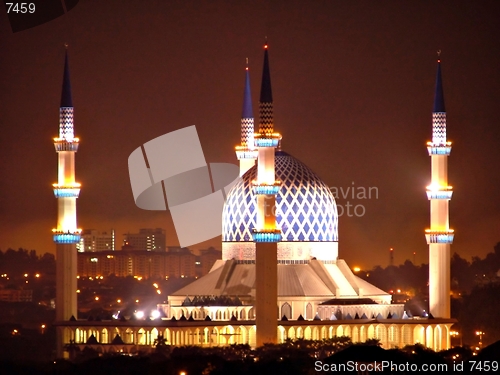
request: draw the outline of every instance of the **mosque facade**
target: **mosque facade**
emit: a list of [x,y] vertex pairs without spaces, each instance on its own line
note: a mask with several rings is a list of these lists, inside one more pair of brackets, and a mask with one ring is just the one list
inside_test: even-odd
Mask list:
[[76,346],[90,346],[102,351],[144,352],[150,350],[158,336],[163,336],[169,345],[209,345],[248,344],[254,347],[267,342],[278,343],[297,338],[318,340],[348,335],[354,343],[377,338],[383,347],[390,348],[420,343],[434,350],[450,348],[450,328],[454,321],[447,316],[411,317],[404,311],[404,304],[391,304],[391,295],[355,275],[345,261],[339,258],[338,215],[335,199],[328,186],[307,166],[281,148],[282,135],[274,131],[273,108],[268,51],[266,43],[259,109],[259,130],[255,133],[251,99],[249,72],[247,66],[241,124],[241,144],[236,147],[236,155],[240,162],[240,179],[229,192],[222,211],[222,260],[217,261],[208,274],[170,295],[166,304],[159,305],[165,318],[154,320],[81,321],[73,318],[57,324],[60,331]]

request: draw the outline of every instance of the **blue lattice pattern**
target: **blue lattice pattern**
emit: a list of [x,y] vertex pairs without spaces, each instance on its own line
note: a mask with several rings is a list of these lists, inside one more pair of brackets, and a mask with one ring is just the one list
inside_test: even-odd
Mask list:
[[445,155],[449,156],[451,152],[451,142],[447,142],[443,145],[437,145],[431,142],[428,142],[427,145],[428,152],[430,156],[435,155]]
[[[281,187],[276,197],[276,216],[277,227],[281,228],[283,242],[292,241],[338,241],[338,218],[335,200],[329,188],[313,171],[301,162],[283,151],[276,151],[275,164],[276,179],[282,182]],[[253,242],[252,232],[256,226],[256,196],[253,190],[252,182],[257,176],[257,167],[253,166],[229,192],[223,210],[223,241],[234,242]]]
[[60,119],[59,134],[59,138],[64,139],[71,141],[74,137],[73,111],[73,107],[60,107]]
[[54,138],[54,144],[56,152],[65,151],[72,151],[76,152],[78,149],[79,143],[79,139],[77,138],[73,138],[72,142],[69,142],[66,140],[58,138]]
[[255,230],[252,232],[253,240],[256,242],[267,242],[265,243],[273,242],[280,242],[282,238],[281,232],[280,230],[276,230],[270,231],[261,230],[259,231]]
[[236,154],[238,160],[247,159],[257,159],[258,155],[258,151],[256,149],[252,150],[249,150],[248,148],[240,146],[236,146],[235,149]]
[[437,145],[442,145],[446,144],[446,112],[434,112],[432,116],[433,118],[433,127],[432,142]]
[[450,200],[452,196],[453,192],[452,190],[428,190],[427,192],[427,196],[429,200],[434,199],[441,199]]
[[80,191],[80,184],[76,184],[72,185],[64,186],[56,184],[53,184],[53,188],[54,194],[56,198],[65,198],[69,197],[74,198],[78,198]]
[[53,234],[53,241],[57,244],[75,244],[80,242],[81,236],[81,230],[79,229],[73,232],[71,231],[64,232],[59,230],[54,229],[52,230]]
[[435,243],[442,244],[449,244],[453,243],[454,237],[454,231],[452,230],[442,231],[426,230],[426,235],[425,233],[427,244]]
[[255,139],[254,141],[255,145],[255,147],[278,147],[281,136],[279,133],[271,133],[273,134],[266,135],[256,134],[254,135]]
[[281,181],[277,181],[276,180],[274,184],[260,184],[256,181],[255,180],[251,182],[254,187],[254,194],[259,195],[276,195],[280,189],[281,185]]

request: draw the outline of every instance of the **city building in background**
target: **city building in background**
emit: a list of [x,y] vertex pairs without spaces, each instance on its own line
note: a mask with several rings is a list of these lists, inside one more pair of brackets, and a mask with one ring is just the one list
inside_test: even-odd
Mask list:
[[140,229],[138,233],[128,233],[124,234],[124,245],[128,245],[130,250],[162,251],[166,251],[166,237],[165,230],[161,228],[148,228],[144,229]]
[[168,247],[168,251],[164,252],[157,252],[142,250],[132,250],[102,251],[93,253],[89,252],[78,253],[78,269],[77,273],[79,277],[97,277],[114,275],[118,277],[123,277],[132,276],[138,278],[149,279],[192,278],[202,276],[208,273],[216,260],[221,259],[221,252],[212,248],[201,251],[201,255],[197,256],[191,252],[188,248],[172,247]]
[[17,289],[0,288],[0,301],[11,302],[32,302],[33,289],[23,289],[15,288]]
[[209,273],[216,261],[222,259],[222,252],[212,247],[210,247],[207,249],[200,250],[199,260],[200,272],[199,271],[200,276],[204,275]]
[[88,252],[111,251],[115,251],[115,232],[112,228],[110,232],[101,232],[97,230],[93,229],[83,229],[81,235],[80,241],[77,245],[78,252]]

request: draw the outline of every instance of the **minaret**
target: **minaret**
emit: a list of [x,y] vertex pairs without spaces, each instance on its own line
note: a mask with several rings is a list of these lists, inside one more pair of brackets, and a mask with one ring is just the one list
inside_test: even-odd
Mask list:
[[[54,139],[54,144],[58,157],[58,181],[53,186],[54,194],[58,202],[58,213],[57,228],[53,230],[53,239],[56,245],[56,321],[68,321],[72,316],[77,318],[77,253],[76,246],[80,239],[81,230],[77,229],[76,216],[76,203],[80,190],[80,184],[75,182],[75,154],[78,149],[79,139],[74,137],[73,114],[73,108],[67,51],[66,51],[61,103],[59,113],[59,137]],[[61,327],[57,327],[57,357],[63,357],[63,344],[69,342],[68,332]]]
[[446,115],[441,74],[441,63],[438,51],[438,61],[435,91],[434,106],[432,117],[432,142],[428,142],[428,151],[431,158],[431,184],[427,188],[427,195],[430,202],[430,229],[426,230],[426,239],[429,246],[429,310],[434,318],[450,318],[450,247],[454,237],[454,231],[449,228],[449,202],[452,196],[452,187],[448,186],[447,163],[451,150],[451,142],[447,142],[446,131]]
[[258,153],[257,180],[253,181],[254,191],[257,197],[257,214],[256,227],[253,233],[253,239],[256,244],[256,334],[257,347],[267,343],[277,343],[277,322],[278,318],[277,305],[277,244],[281,239],[281,232],[276,225],[275,199],[280,187],[281,183],[275,180],[275,149],[281,139],[281,135],[274,132],[273,105],[268,54],[268,47],[267,42],[264,46],[264,61],[259,106],[260,119],[259,124],[259,132],[254,135]]
[[237,157],[240,162],[240,177],[253,166],[255,165],[255,161],[257,157],[257,151],[254,144],[254,119],[252,105],[249,73],[248,60],[247,58],[246,66],[245,82],[243,104],[241,120],[241,145],[235,148]]

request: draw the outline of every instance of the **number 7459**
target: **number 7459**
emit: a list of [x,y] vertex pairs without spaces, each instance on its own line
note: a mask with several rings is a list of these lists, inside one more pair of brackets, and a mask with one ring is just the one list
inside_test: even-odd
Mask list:
[[19,13],[34,13],[35,11],[35,4],[33,3],[6,3],[7,9],[7,13],[12,13],[10,12]]

